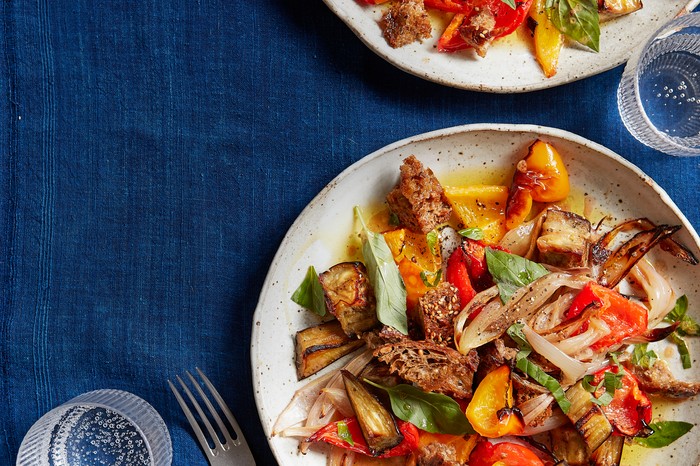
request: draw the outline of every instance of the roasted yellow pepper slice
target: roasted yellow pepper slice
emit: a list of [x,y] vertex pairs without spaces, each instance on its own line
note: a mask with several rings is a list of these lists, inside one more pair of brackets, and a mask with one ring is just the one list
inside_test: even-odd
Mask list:
[[534,33],[535,56],[543,70],[546,77],[549,78],[556,74],[560,51],[564,42],[564,36],[554,25],[548,17],[545,11],[545,6],[546,0],[534,0],[529,12],[530,17],[536,22]]
[[506,228],[511,229],[521,224],[529,215],[533,201],[550,203],[566,199],[570,189],[568,172],[558,152],[552,145],[541,140],[536,140],[529,148],[528,155],[517,163],[511,186],[509,191],[505,214]]
[[512,409],[514,401],[512,392],[511,371],[505,364],[487,374],[476,389],[466,411],[466,416],[477,433],[485,437],[492,438],[501,437],[507,435],[516,435],[524,431],[524,422],[519,412]]

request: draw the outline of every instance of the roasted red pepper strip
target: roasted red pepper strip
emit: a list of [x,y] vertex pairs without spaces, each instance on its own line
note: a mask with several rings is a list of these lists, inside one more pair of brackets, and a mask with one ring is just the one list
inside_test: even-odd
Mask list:
[[[373,456],[368,447],[363,435],[356,417],[350,417],[336,422],[330,423],[320,429],[306,440],[310,442],[322,441],[338,447],[346,449],[369,456]],[[396,446],[382,453],[377,457],[384,458],[407,455],[417,448],[419,443],[419,431],[413,424],[401,420],[397,420],[397,425],[399,430],[404,437],[403,441]],[[351,444],[339,434],[339,424],[344,423],[347,428],[347,432],[352,440]]]
[[[622,387],[615,390],[612,401],[608,405],[600,406],[604,413],[617,433],[628,436],[635,436],[645,429],[646,425],[651,421],[652,413],[652,403],[645,393],[640,389],[636,378],[625,370],[621,380]],[[621,369],[617,366],[609,366],[594,374],[592,385],[597,386],[603,380],[605,372],[610,372],[618,374]]]
[[472,286],[467,266],[467,259],[465,254],[461,247],[458,247],[449,257],[445,273],[445,277],[447,281],[457,288],[461,306],[464,307],[477,294]]
[[477,446],[473,449],[469,459],[469,466],[492,466],[496,464],[506,466],[545,466],[541,459],[530,449],[522,445],[510,442],[504,442],[493,444],[487,441],[484,441],[477,444]]
[[460,35],[459,28],[465,18],[465,14],[458,13],[454,15],[451,21],[439,39],[437,48],[439,52],[453,52],[459,50],[468,48],[469,46]]
[[[591,348],[596,351],[610,347],[617,344],[630,337],[641,334],[647,330],[648,322],[648,312],[646,308],[629,300],[616,291],[605,287],[591,280],[582,290],[574,300],[566,314],[566,318],[575,318],[591,305],[599,308],[593,315],[606,323],[610,329],[610,333],[593,344]],[[587,329],[587,323],[581,326],[579,334]]]
[[458,13],[469,13],[473,8],[473,1],[455,0],[424,0],[425,7],[439,10],[447,12]]

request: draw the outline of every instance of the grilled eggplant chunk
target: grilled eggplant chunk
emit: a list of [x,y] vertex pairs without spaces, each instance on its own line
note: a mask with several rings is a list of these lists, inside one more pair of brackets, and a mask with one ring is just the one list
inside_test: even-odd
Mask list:
[[350,337],[356,337],[380,324],[376,315],[376,300],[368,278],[365,266],[360,262],[343,262],[335,265],[325,272],[319,275],[319,279],[324,290],[326,305],[328,309],[338,320],[344,332]]
[[559,267],[565,268],[584,267],[588,265],[591,225],[588,220],[574,213],[566,211],[550,209],[543,223],[540,235],[536,242],[539,253],[540,262]]
[[297,375],[300,380],[315,373],[358,348],[365,344],[363,340],[352,339],[344,333],[339,322],[336,320],[307,328],[297,332],[295,342]]
[[552,452],[558,460],[564,460],[568,466],[589,466],[589,450],[582,436],[576,430],[573,426],[565,425],[550,431],[550,436],[552,444]]
[[621,459],[625,442],[625,436],[612,435],[596,450],[595,450],[591,456],[592,464],[596,466],[619,466],[621,463]]
[[643,6],[642,0],[598,0],[598,7],[601,19],[610,19],[610,18],[628,14],[636,11],[642,8]]
[[403,440],[403,436],[400,432],[393,416],[368,390],[361,381],[350,372],[343,370],[342,374],[346,390],[360,427],[371,453],[376,456],[397,445]]
[[596,450],[612,433],[612,427],[601,408],[591,400],[592,394],[584,389],[581,381],[566,390],[566,397],[571,402],[571,406],[567,415],[583,438],[590,451]]

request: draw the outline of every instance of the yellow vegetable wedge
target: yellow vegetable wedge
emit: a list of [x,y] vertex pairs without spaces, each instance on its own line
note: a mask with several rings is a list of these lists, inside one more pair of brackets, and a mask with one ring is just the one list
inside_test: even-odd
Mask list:
[[473,185],[475,186],[444,187],[445,193],[460,224],[458,228],[467,228],[476,227],[481,229],[484,233],[484,242],[491,244],[496,244],[506,232],[505,221],[505,209],[508,196],[508,188],[504,186],[484,185]]
[[534,0],[529,12],[530,17],[536,22],[534,33],[535,54],[537,60],[541,66],[546,77],[550,78],[556,74],[559,55],[564,41],[564,37],[549,19],[546,14],[545,9],[546,0]]

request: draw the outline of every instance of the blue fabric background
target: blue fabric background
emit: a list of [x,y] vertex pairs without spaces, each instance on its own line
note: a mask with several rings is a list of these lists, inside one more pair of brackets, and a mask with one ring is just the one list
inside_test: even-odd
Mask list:
[[700,225],[698,185],[699,159],[670,158],[640,145],[623,128],[614,101],[622,68],[551,90],[519,95],[480,94],[442,87],[399,71],[369,51],[320,0],[310,2],[218,0],[123,1],[85,0],[3,0],[0,54],[0,464],[13,465],[22,438],[31,425],[50,408],[83,392],[99,388],[123,388],[148,400],[162,415],[172,434],[175,465],[206,464],[165,380],[199,365],[211,377],[240,420],[260,465],[275,465],[259,422],[253,398],[249,350],[252,316],[267,268],[289,225],[319,190],[348,165],[385,144],[419,133],[458,124],[488,122],[541,124],[566,129],[607,146],[639,166],[665,188],[697,229]]

